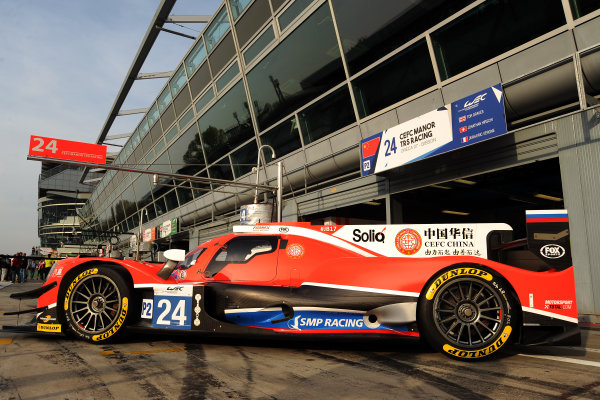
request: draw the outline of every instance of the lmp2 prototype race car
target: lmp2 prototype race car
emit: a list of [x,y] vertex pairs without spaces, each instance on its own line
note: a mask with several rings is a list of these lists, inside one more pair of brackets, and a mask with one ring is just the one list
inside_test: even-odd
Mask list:
[[[221,335],[311,337],[395,336],[420,338],[448,356],[459,359],[482,359],[493,355],[510,341],[526,344],[579,344],[580,336],[578,325],[573,268],[571,262],[566,211],[536,211],[527,213],[528,239],[511,242],[512,229],[506,224],[368,225],[311,225],[307,223],[277,223],[234,226],[234,232],[205,242],[186,255],[183,250],[169,250],[164,254],[168,261],[163,265],[107,258],[68,258],[57,263],[43,286],[30,292],[12,294],[13,298],[38,298],[37,308],[14,313],[35,313],[33,320],[25,325],[3,326],[4,330],[72,334],[90,342],[101,343],[115,339],[126,331],[182,332]],[[525,246],[529,249],[509,251]]]

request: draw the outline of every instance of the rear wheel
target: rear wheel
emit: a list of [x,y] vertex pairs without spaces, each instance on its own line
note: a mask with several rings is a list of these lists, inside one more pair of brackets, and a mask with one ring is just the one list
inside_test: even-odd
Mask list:
[[505,345],[513,329],[512,325],[514,308],[508,286],[504,280],[497,273],[477,265],[458,265],[442,271],[428,283],[428,291],[421,297],[419,311],[419,324],[421,333],[429,344],[436,349],[453,358],[466,359],[479,359],[489,357]]
[[130,313],[131,303],[131,289],[119,273],[107,266],[92,266],[82,271],[70,280],[69,284],[64,293],[62,306],[64,310],[65,319],[69,329],[79,337],[91,342],[101,343],[115,338],[122,334]]

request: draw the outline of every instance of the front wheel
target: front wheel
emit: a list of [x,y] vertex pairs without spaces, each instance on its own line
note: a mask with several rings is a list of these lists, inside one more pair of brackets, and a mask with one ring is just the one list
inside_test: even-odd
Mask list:
[[479,265],[468,264],[453,266],[437,274],[429,283],[420,301],[419,310],[419,325],[421,334],[432,347],[453,358],[462,359],[482,359],[492,355],[505,345],[513,329],[515,309],[507,282],[495,272]]
[[65,290],[61,306],[64,310],[65,320],[70,330],[78,336],[90,342],[101,343],[113,339],[122,334],[130,313],[131,303],[131,289],[119,273],[107,266],[93,266],[82,271],[71,280]]

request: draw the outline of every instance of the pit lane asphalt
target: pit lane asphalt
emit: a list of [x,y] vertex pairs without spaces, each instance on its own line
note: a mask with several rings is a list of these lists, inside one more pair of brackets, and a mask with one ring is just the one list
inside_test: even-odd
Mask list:
[[[171,336],[137,335],[117,344],[95,345],[68,338],[0,332],[0,399],[125,399],[132,398],[155,399],[296,399],[303,398],[362,399],[394,399],[399,398],[422,399],[600,399],[600,330],[583,329],[582,347],[540,347],[510,346],[498,358],[488,361],[469,363],[454,361],[415,341],[367,341],[344,343],[328,341],[296,342],[271,342],[263,340],[221,339],[202,336]],[[0,311],[10,311],[18,307],[18,301],[8,298],[11,293],[30,290],[40,285],[39,281],[0,287]],[[0,315],[0,325],[16,323],[16,317]],[[35,307],[35,300],[23,301],[22,307]],[[20,316],[21,323],[31,318]]]

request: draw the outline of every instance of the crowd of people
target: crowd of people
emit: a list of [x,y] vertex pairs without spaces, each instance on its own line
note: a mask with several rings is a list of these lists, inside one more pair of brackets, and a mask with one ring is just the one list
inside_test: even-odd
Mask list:
[[39,260],[28,258],[24,252],[20,252],[15,254],[13,257],[3,256],[0,257],[0,281],[7,281],[15,283],[20,283],[27,282],[27,280],[45,280],[49,271],[56,261],[43,259]]

